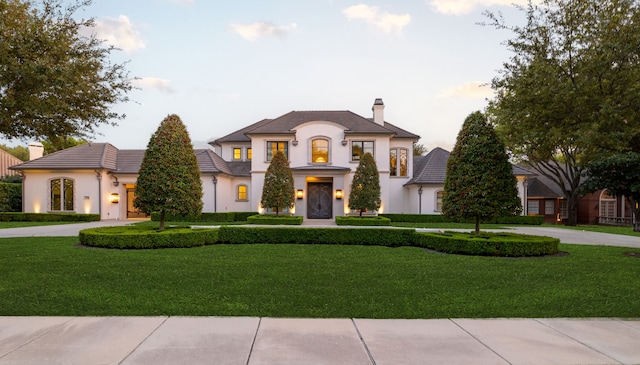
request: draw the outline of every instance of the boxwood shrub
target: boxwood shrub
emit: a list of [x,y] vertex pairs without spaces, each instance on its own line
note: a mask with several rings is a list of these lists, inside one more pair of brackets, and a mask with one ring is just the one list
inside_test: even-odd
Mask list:
[[65,213],[34,213],[12,212],[0,212],[0,221],[17,221],[40,222],[79,222],[100,221],[100,214],[87,214]]
[[22,183],[14,183],[0,182],[0,212],[20,212],[22,209]]
[[379,216],[371,217],[345,216],[336,216],[335,221],[338,226],[388,226],[391,224],[391,220],[388,218]]
[[[164,217],[166,221],[179,222],[239,222],[246,221],[247,217],[257,214],[254,212],[204,212],[199,215],[176,215],[168,214]],[[159,221],[160,217],[160,213],[154,212],[151,215],[151,221]]]
[[415,243],[416,233],[414,229],[385,228],[320,228],[288,227],[262,227],[240,226],[220,226],[219,231],[219,242],[235,244],[253,244],[257,243],[264,244],[280,243],[303,244],[333,244],[356,245],[378,245],[395,247],[400,246],[410,246]]
[[473,233],[453,232],[436,233],[428,232],[417,232],[417,245],[441,252],[459,254],[489,256],[518,257],[525,256],[532,256],[553,255],[558,253],[559,239],[543,236],[535,236],[510,233],[482,233],[478,236]]
[[303,217],[301,216],[277,215],[279,216],[271,215],[262,215],[258,214],[247,217],[248,224],[273,225],[301,225],[303,222]]
[[[448,218],[439,214],[381,214],[380,216],[388,218],[393,222],[424,223],[474,223],[473,219],[466,220],[454,218]],[[544,216],[509,216],[505,217],[499,217],[491,219],[486,219],[482,221],[482,223],[489,224],[511,224],[534,225],[540,225],[544,223]]]
[[134,226],[113,226],[111,227],[104,227],[81,230],[79,234],[80,243],[88,246],[108,248],[127,249],[181,248],[201,246],[218,242],[218,229],[193,229],[186,227],[175,228],[171,227],[159,232],[154,227]]

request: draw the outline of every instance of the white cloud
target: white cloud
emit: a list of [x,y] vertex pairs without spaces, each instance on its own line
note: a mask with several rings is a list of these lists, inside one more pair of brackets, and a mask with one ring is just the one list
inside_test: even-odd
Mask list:
[[409,24],[411,20],[411,16],[408,14],[399,15],[381,11],[379,7],[373,6],[369,6],[364,4],[360,4],[349,7],[343,10],[343,12],[350,21],[355,19],[358,20],[363,20],[376,27],[379,28],[385,32],[390,33],[394,31],[401,32],[403,28]]
[[[430,4],[437,12],[450,15],[462,15],[470,13],[479,7],[484,8],[492,6],[509,6],[513,4],[526,5],[528,0],[427,0]],[[534,1],[535,3],[540,1]]]
[[169,80],[153,77],[147,77],[134,80],[133,83],[136,86],[144,89],[145,88],[157,89],[157,90],[168,93],[174,93],[175,91],[171,85],[171,81]]
[[239,35],[243,38],[249,41],[254,41],[263,36],[267,36],[271,35],[279,37],[283,37],[292,32],[297,28],[296,22],[288,25],[283,25],[279,26],[268,22],[255,22],[250,24],[241,24],[235,23],[230,25],[231,30]]
[[98,38],[104,40],[109,44],[122,49],[128,53],[133,52],[146,47],[136,27],[127,16],[121,14],[118,18],[106,17],[96,20],[95,26],[93,30]]
[[450,88],[445,90],[438,94],[438,97],[444,99],[454,98],[473,99],[479,99],[492,98],[494,95],[493,89],[486,83],[475,81],[477,82],[470,82],[462,85],[456,86]]

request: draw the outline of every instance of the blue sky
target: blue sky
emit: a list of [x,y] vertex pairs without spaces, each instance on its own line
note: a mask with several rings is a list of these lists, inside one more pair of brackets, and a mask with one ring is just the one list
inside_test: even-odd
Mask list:
[[492,90],[479,86],[490,81],[510,56],[502,42],[513,34],[476,24],[485,20],[482,11],[502,11],[509,23],[521,22],[523,15],[510,5],[515,0],[296,0],[225,1],[213,0],[96,0],[77,15],[96,18],[96,34],[123,50],[112,55],[114,62],[129,60],[128,68],[140,89],[129,94],[135,102],[114,107],[128,116],[117,125],[101,127],[95,141],[112,143],[119,148],[145,148],[151,135],[165,116],[173,113],[178,114],[186,125],[196,146],[265,118],[274,118],[293,110],[349,110],[369,118],[375,97],[385,100],[385,120],[421,136],[421,142],[430,149],[439,146],[450,150],[464,119],[469,113],[485,107]]

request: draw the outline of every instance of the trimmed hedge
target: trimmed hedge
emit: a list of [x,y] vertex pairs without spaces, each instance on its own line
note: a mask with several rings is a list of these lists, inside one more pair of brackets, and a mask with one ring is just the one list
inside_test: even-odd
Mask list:
[[65,213],[34,213],[12,212],[2,212],[0,215],[0,221],[6,221],[4,222],[12,221],[35,222],[81,222],[100,221],[100,214],[87,214]]
[[509,233],[482,233],[478,236],[473,233],[454,232],[434,233],[429,232],[427,233],[417,232],[417,238],[418,245],[441,252],[457,254],[488,256],[519,257],[526,256],[534,256],[553,255],[558,253],[559,239],[543,236],[534,236]]
[[[393,222],[424,223],[474,223],[474,219],[463,220],[455,218],[448,218],[439,214],[380,214],[380,216],[388,218]],[[483,220],[482,223],[489,224],[512,224],[535,225],[540,225],[544,223],[544,216],[506,216]]]
[[[204,212],[199,215],[178,215],[166,214],[165,221],[178,222],[236,222],[247,221],[247,217],[255,215],[255,212]],[[159,221],[160,217],[160,213],[154,211],[151,215],[151,221]]]
[[416,239],[416,233],[414,229],[394,228],[309,228],[287,227],[262,227],[240,226],[220,226],[219,231],[219,243],[242,244],[275,244],[279,243],[302,244],[333,244],[356,245],[378,245],[394,247],[413,245]]
[[269,215],[262,215],[258,214],[247,217],[247,221],[251,224],[270,225],[301,225],[303,222],[303,216],[289,216],[285,215],[281,216]]
[[336,216],[335,221],[338,226],[388,226],[391,224],[391,220],[388,218],[379,216],[371,217],[344,216]]
[[0,182],[0,212],[20,212],[22,209],[22,183],[12,183]]
[[105,248],[128,249],[147,249],[170,248],[184,248],[202,246],[218,242],[218,229],[194,229],[182,227],[178,228],[169,227],[162,231],[157,231],[154,227],[132,226],[113,226],[111,227],[105,227],[80,230],[79,235],[80,243],[88,246]]

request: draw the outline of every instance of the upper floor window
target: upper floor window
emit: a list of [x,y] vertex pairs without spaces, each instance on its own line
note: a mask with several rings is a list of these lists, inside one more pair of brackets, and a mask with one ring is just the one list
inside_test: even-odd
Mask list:
[[237,193],[236,200],[241,201],[247,201],[248,199],[248,193],[247,185],[238,185],[237,188]]
[[329,163],[329,141],[326,139],[314,139],[311,143],[311,161],[314,163]]
[[267,157],[267,161],[271,161],[272,157],[274,156],[276,152],[280,151],[284,153],[288,160],[289,156],[288,155],[288,142],[286,141],[268,141],[267,144],[267,151],[266,155]]
[[252,158],[252,148],[247,148],[247,160],[251,160]]
[[436,193],[436,202],[435,211],[442,211],[442,207],[444,194],[444,191],[441,190]]
[[51,201],[50,210],[53,211],[74,211],[74,181],[70,179],[61,178],[57,179],[50,180],[50,192],[51,196],[50,203]]
[[352,154],[351,161],[359,161],[362,155],[368,152],[374,157],[374,141],[352,141]]
[[241,160],[242,158],[242,148],[236,147],[238,148],[233,148],[233,160]]
[[404,148],[395,148],[390,150],[390,176],[407,176],[407,172],[408,150]]

